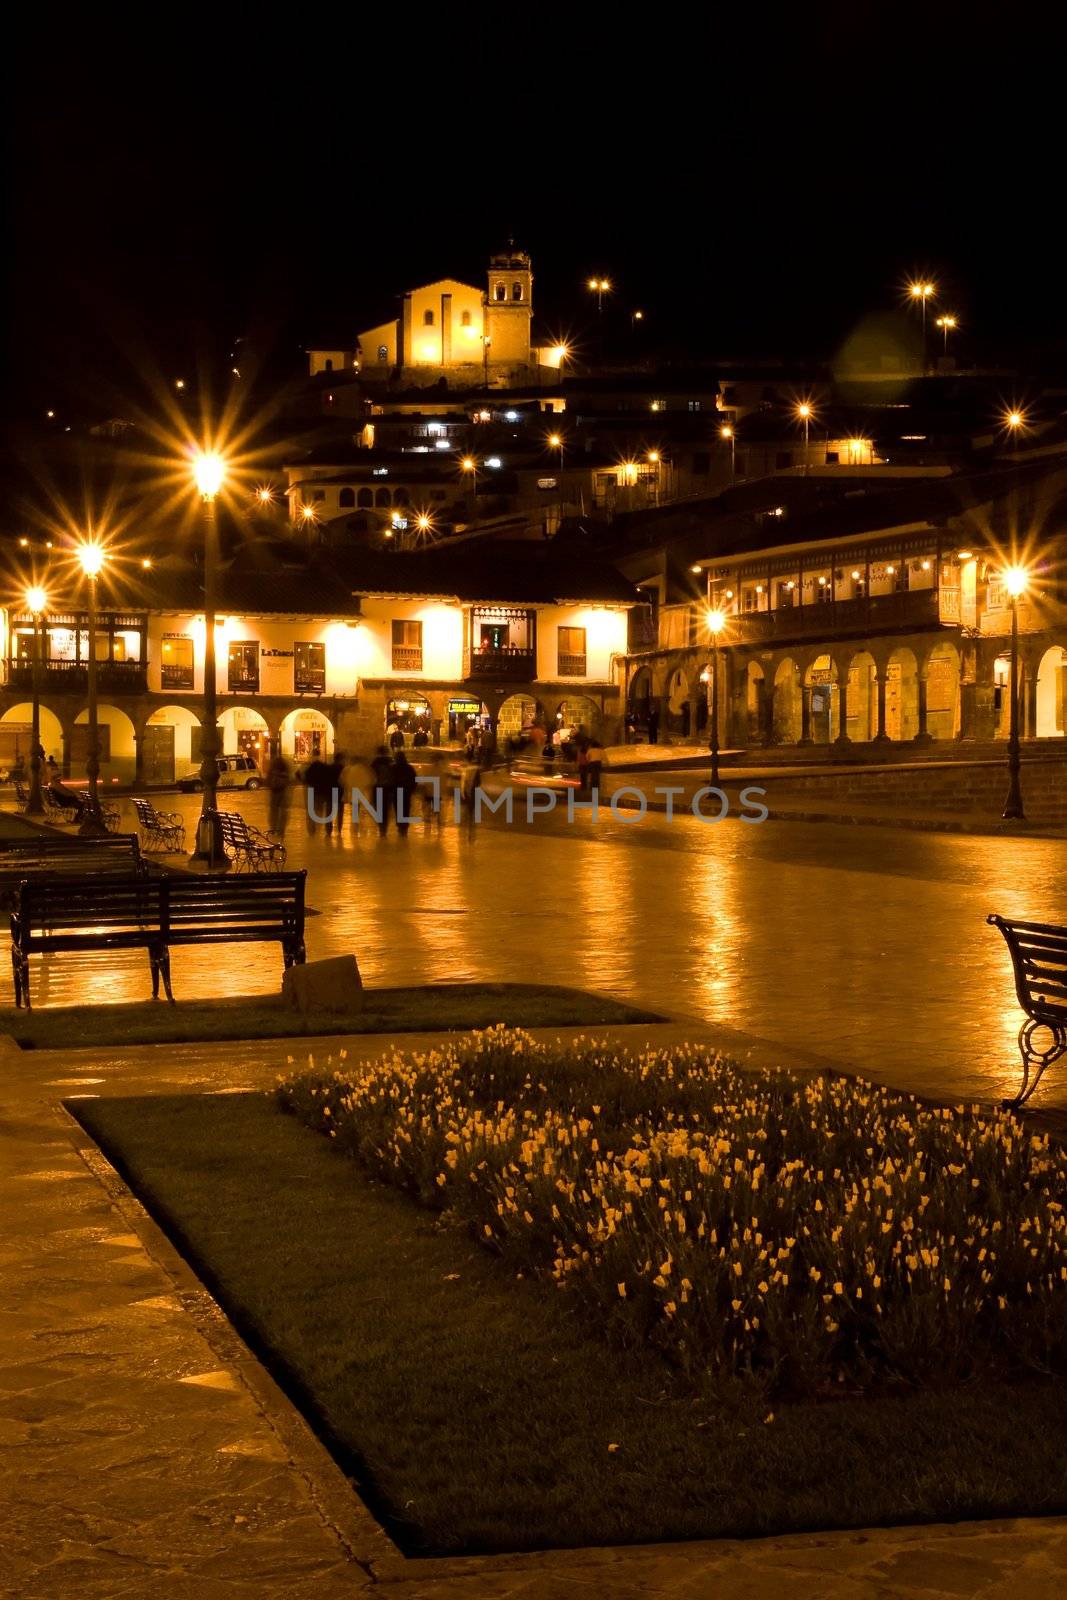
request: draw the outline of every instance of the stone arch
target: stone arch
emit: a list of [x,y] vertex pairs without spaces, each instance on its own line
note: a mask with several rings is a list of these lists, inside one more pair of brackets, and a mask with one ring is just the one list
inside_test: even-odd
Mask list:
[[885,732],[892,741],[906,741],[914,739],[919,731],[918,703],[919,699],[918,676],[918,664],[914,651],[906,646],[898,646],[892,650],[887,660],[885,670],[886,697]]
[[1055,643],[1045,650],[1037,664],[1036,705],[1036,737],[1063,738],[1067,733],[1067,648]]
[[808,704],[807,730],[806,737],[816,744],[828,744],[833,742],[840,733],[838,668],[830,653],[823,653],[811,660],[804,674],[804,691]]
[[545,727],[545,714],[542,702],[527,694],[515,693],[508,696],[502,701],[497,714],[498,737],[501,741],[512,740],[523,742],[528,736],[528,730],[536,724]]
[[416,734],[425,733],[429,742],[434,742],[434,718],[431,704],[427,697],[419,691],[406,688],[398,689],[386,703],[384,716],[383,735],[394,725],[404,734],[406,746],[411,747]]
[[340,509],[355,508],[355,489],[350,486],[344,486],[339,493],[338,503]]
[[270,757],[271,736],[269,726],[265,717],[258,709],[242,706],[229,706],[218,716],[220,754],[249,756],[255,761],[260,771],[265,773]]
[[445,703],[445,716],[448,721],[442,720],[442,730],[437,742],[462,746],[469,728],[476,724],[484,725],[492,720],[491,708],[477,696],[464,691],[450,695]]
[[568,695],[565,699],[561,700],[555,715],[556,728],[567,725],[576,727],[582,725],[588,733],[599,733],[601,707],[589,697],[580,695]]
[[281,756],[299,765],[317,758],[326,758],[334,752],[335,732],[332,721],[318,708],[301,706],[290,711],[281,721],[278,731],[278,746]]
[[364,509],[373,507],[374,503],[374,497],[373,490],[368,487],[363,487],[358,490],[356,500],[357,506]]
[[766,672],[760,662],[750,658],[743,666],[739,681],[741,722],[745,745],[760,745],[766,741],[769,698]]
[[925,732],[931,738],[937,740],[952,740],[958,736],[960,729],[960,655],[955,645],[950,640],[942,640],[935,644],[928,654],[921,670],[925,675]]
[[389,488],[379,487],[375,493],[375,505],[379,508],[389,508],[392,503],[392,497]]
[[667,679],[665,733],[684,739],[689,737],[691,716],[689,698],[689,687],[685,670],[682,665],[674,665]]
[[634,735],[647,730],[649,713],[653,702],[653,678],[649,665],[641,665],[630,679],[627,701],[627,711],[633,722]]
[[[22,765],[28,776],[31,757],[32,703],[26,702],[8,707],[0,716],[0,768],[9,771]],[[45,753],[45,758],[52,757],[62,766],[64,750],[64,729],[60,718],[43,703],[40,707],[40,741]]]
[[801,736],[801,694],[800,673],[795,659],[787,656],[779,661],[775,669],[773,682],[772,736],[774,744],[789,745],[799,743]]
[[201,762],[200,734],[201,724],[199,718],[188,706],[175,704],[158,707],[149,715],[139,735],[141,751],[139,779],[148,784],[168,784],[192,772]]
[[[118,707],[106,703],[98,705],[97,716],[100,750],[100,782],[105,783],[119,782],[132,783],[136,773],[136,732],[134,724],[127,712]],[[85,769],[88,758],[88,708],[79,712],[75,719],[71,748],[71,767],[73,773],[78,774]]]
[[855,742],[871,742],[878,735],[878,711],[877,664],[872,653],[865,649],[851,656],[845,672],[847,709],[845,733]]

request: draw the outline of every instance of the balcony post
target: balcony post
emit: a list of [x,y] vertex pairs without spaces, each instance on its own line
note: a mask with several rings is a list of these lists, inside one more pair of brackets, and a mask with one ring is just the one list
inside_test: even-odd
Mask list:
[[918,698],[918,729],[914,744],[927,744],[933,742],[927,726],[928,710],[928,678],[926,668],[920,668],[918,674],[917,686]]
[[884,664],[876,669],[878,726],[873,743],[882,744],[889,742],[886,725],[887,668]]

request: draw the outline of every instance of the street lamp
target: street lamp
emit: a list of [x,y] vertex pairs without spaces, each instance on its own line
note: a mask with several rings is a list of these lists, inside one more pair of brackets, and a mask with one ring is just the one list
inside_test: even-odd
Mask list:
[[943,330],[944,352],[947,356],[947,343],[949,332],[955,330],[958,325],[958,320],[955,315],[948,314],[940,316],[936,320],[936,325]]
[[724,424],[719,428],[720,438],[730,443],[731,466],[731,481],[735,476],[736,442],[735,430],[731,424]]
[[468,476],[468,483],[469,515],[473,520],[476,516],[477,474],[477,462],[475,457],[467,455],[463,457],[460,462],[461,471]]
[[636,331],[636,324],[644,320],[644,312],[640,309],[636,309],[631,312],[631,323],[632,331]]
[[86,768],[88,780],[88,796],[78,833],[86,836],[99,837],[107,832],[100,805],[98,789],[99,771],[98,679],[98,666],[96,652],[96,581],[104,563],[104,551],[100,546],[91,541],[79,546],[77,554],[87,585],[88,709],[88,756]]
[[204,719],[202,731],[201,762],[202,801],[193,860],[204,860],[211,869],[228,865],[223,846],[217,808],[218,757],[216,639],[216,598],[218,551],[216,498],[225,480],[227,464],[219,454],[208,451],[195,455],[192,465],[194,483],[201,498],[204,541],[204,603],[205,625],[204,661]]
[[1020,433],[1026,429],[1026,418],[1025,413],[1018,409],[1014,408],[1004,413],[1004,424],[1012,439],[1013,450],[1017,452]]
[[1018,641],[1018,599],[1027,589],[1029,577],[1025,567],[1013,566],[1006,569],[1003,575],[1003,582],[1010,598],[1011,612],[1011,645],[1009,691],[1009,785],[1007,798],[1002,815],[1003,819],[1025,820],[1020,778],[1019,681]]
[[922,345],[923,373],[927,367],[927,307],[929,299],[935,297],[936,291],[935,286],[928,282],[914,282],[909,285],[909,293],[912,299],[920,303],[922,315]]
[[561,432],[552,432],[547,437],[547,445],[559,453],[559,523],[561,527],[564,516],[565,506],[564,471],[565,439]]
[[810,424],[813,414],[813,405],[807,401],[802,401],[796,407],[796,417],[804,423],[804,472],[807,476],[809,465],[809,436]]
[[712,638],[713,651],[711,679],[710,736],[711,766],[711,785],[717,787],[719,782],[719,640],[727,621],[725,613],[718,609],[710,609],[706,615],[706,622]]
[[604,294],[610,292],[612,286],[610,280],[605,277],[591,277],[588,281],[588,289],[597,295],[597,305],[598,315],[602,313],[603,299]]
[[33,619],[32,702],[30,780],[26,814],[41,817],[45,812],[41,787],[41,771],[44,753],[40,741],[41,645],[41,621],[47,606],[47,596],[42,588],[35,585],[27,588],[24,599]]

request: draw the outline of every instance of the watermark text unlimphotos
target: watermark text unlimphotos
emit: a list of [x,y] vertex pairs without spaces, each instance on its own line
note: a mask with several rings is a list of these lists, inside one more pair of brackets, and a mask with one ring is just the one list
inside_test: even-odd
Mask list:
[[[595,791],[585,798],[571,787],[564,792],[548,786],[531,785],[519,791],[507,787],[494,797],[478,786],[467,799],[457,787],[451,797],[451,809],[456,823],[466,820],[478,823],[491,816],[510,825],[558,812],[572,825],[582,815],[596,821],[604,815],[625,826],[641,821],[651,809],[664,815],[667,821],[689,816],[710,825],[724,820],[732,809],[727,791],[711,784],[698,788],[685,804],[685,787],[673,785],[655,785],[650,793],[636,786],[620,786],[605,800]],[[310,788],[307,793],[308,818],[315,824],[331,825],[337,822],[343,805],[351,810],[353,823],[363,814],[381,826],[390,814],[390,800],[383,791],[374,790],[369,798],[361,789],[352,789],[346,805],[341,790],[335,788],[325,814],[319,811],[316,798]],[[439,777],[419,775],[415,781],[424,787],[417,814],[409,809],[409,797],[403,789],[395,792],[395,813],[398,824],[407,825],[422,817],[442,817],[450,807],[443,799]],[[749,785],[739,791],[737,816],[741,822],[759,823],[768,819],[768,808],[762,803],[766,790]]]

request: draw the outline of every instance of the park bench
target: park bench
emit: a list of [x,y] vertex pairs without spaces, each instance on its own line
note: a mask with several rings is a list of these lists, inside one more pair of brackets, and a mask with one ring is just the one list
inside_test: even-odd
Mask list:
[[16,810],[21,813],[26,811],[29,801],[29,791],[27,786],[23,781],[16,779],[13,783],[16,803]]
[[172,812],[159,812],[147,799],[135,798],[133,802],[143,838],[143,847],[146,852],[179,853],[184,852],[185,824],[180,814]]
[[[81,814],[81,808],[63,802],[50,785],[44,785],[42,791],[46,812],[51,821],[72,824],[79,822]],[[105,799],[99,799],[101,816],[107,830],[115,833],[120,825],[120,811],[118,805]]]
[[108,834],[98,838],[86,839],[51,833],[42,829],[32,837],[0,841],[0,903],[9,904],[12,900],[21,882],[46,876],[66,879],[121,873],[130,876],[143,875],[146,867],[136,835]]
[[1026,1017],[1018,1036],[1023,1075],[1019,1095],[1004,1102],[1006,1108],[1018,1109],[1031,1097],[1046,1069],[1067,1052],[1067,927],[1009,919],[990,914],[988,923],[999,928],[1007,944],[1013,963],[1017,995]]
[[174,947],[241,942],[280,942],[285,968],[304,962],[305,872],[239,878],[215,874],[149,877],[110,875],[90,879],[46,878],[22,883],[11,919],[11,948],[16,1005],[30,1007],[29,956],[79,951],[146,949],[151,966],[153,997],[158,998],[160,976],[168,999],[173,1000],[170,973],[170,952]]
[[218,814],[224,849],[238,872],[243,869],[252,872],[275,872],[284,868],[287,853],[284,843],[276,835],[265,833],[247,822],[239,813],[220,811]]

